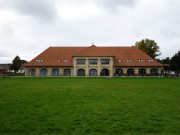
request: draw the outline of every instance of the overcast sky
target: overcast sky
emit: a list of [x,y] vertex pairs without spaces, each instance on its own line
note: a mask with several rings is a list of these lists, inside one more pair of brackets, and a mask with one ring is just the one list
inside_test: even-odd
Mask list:
[[10,63],[15,56],[19,55],[21,59],[29,61],[50,46],[89,46],[93,43],[98,46],[130,46],[134,45],[136,41],[146,38],[152,39],[156,41],[160,47],[162,54],[159,58],[172,57],[180,48],[180,0],[0,0],[0,63]]

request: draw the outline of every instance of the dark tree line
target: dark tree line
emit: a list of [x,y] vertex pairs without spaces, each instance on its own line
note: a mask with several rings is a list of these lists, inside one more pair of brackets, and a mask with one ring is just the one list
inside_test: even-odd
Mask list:
[[178,72],[180,72],[180,51],[179,51],[176,53],[175,54],[172,58],[166,57],[166,58],[161,60],[157,59],[157,61],[163,64],[165,64],[164,70],[165,69],[166,70],[170,70]]

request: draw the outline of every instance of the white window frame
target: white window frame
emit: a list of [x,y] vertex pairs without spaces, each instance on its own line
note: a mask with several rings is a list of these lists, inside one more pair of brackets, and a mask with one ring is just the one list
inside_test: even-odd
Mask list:
[[143,62],[145,61],[141,59],[137,60],[142,63]]
[[155,62],[151,59],[147,60],[150,62]]
[[129,63],[131,63],[133,61],[130,59],[125,60]]

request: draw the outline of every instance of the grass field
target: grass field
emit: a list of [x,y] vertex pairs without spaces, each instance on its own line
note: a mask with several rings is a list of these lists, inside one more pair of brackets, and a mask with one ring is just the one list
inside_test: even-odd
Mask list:
[[0,134],[15,134],[19,135],[24,134],[55,134],[65,134],[69,135],[71,134],[82,135],[86,134],[99,135],[103,134],[112,135],[116,134],[129,135],[141,135],[148,134],[152,135],[156,134],[165,135],[176,135],[180,134],[180,78],[114,78],[110,79],[104,78],[23,78],[0,78]]

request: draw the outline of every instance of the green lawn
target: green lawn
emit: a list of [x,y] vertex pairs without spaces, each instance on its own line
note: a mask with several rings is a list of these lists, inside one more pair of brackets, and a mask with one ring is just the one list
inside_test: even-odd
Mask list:
[[0,78],[0,134],[15,134],[19,135],[24,134],[68,134],[66,135],[74,134],[79,135],[90,134],[105,135],[103,134],[112,135],[116,134],[129,135],[141,135],[148,134],[152,135],[156,134],[165,135],[180,135],[180,78],[114,78],[110,79],[104,78],[33,78],[18,77],[20,78]]

